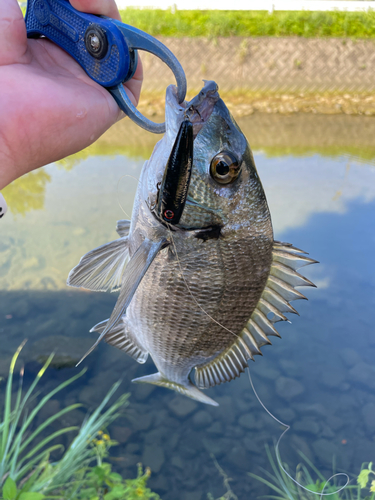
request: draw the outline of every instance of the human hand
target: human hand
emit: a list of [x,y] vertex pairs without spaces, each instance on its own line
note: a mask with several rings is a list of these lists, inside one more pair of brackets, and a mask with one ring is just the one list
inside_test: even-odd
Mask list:
[[[18,177],[34,169],[63,158],[90,145],[112,125],[124,115],[108,91],[92,80],[72,57],[47,39],[27,39],[25,23],[17,0],[1,0],[0,19],[0,190]],[[89,13],[108,16],[122,21],[114,0],[70,0],[71,4],[78,10]],[[143,77],[141,61],[139,60],[134,77],[124,85],[126,90],[134,105],[138,103]]]

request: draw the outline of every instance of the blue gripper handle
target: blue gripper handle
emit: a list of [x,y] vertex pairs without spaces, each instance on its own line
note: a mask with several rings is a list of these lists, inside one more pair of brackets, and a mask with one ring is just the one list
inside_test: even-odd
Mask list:
[[74,9],[67,0],[28,0],[27,9],[25,19],[27,32],[27,36],[31,38],[43,35],[58,45],[74,58],[92,79],[103,87],[112,87],[128,80],[133,76],[137,65],[137,54],[135,50],[130,50],[123,35],[116,25],[111,20],[102,18],[91,14],[82,13]]

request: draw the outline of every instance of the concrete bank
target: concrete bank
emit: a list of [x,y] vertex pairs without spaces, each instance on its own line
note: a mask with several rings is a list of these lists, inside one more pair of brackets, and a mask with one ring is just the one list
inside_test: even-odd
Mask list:
[[[161,41],[175,53],[185,70],[190,91],[200,89],[202,79],[213,79],[217,81],[222,91],[234,93],[277,94],[318,94],[368,94],[375,92],[375,40],[367,40],[300,38],[296,37],[216,38],[211,40],[204,38],[178,38],[160,37]],[[173,82],[173,75],[157,58],[145,53],[142,57],[145,70],[145,92],[162,92],[166,85]]]

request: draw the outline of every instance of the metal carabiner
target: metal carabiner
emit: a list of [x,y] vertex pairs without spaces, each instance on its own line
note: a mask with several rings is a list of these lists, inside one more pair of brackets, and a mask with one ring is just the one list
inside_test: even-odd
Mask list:
[[[130,50],[134,50],[138,49],[147,51],[155,55],[165,62],[172,71],[176,79],[177,87],[177,94],[180,104],[184,101],[187,89],[186,77],[182,66],[172,52],[163,44],[148,34],[134,27],[121,23],[117,21],[113,21],[119,28],[123,35]],[[124,89],[123,84],[108,89],[122,110],[136,123],[140,126],[154,133],[165,133],[165,123],[159,124],[149,120],[141,114],[131,102]]]
[[143,116],[131,102],[122,84],[132,78],[137,66],[137,50],[145,50],[155,55],[168,65],[174,74],[176,79],[178,96],[181,103],[184,99],[186,94],[186,78],[180,63],[170,50],[157,40],[141,30],[112,19],[79,12],[71,6],[68,0],[28,0],[25,20],[28,38],[44,36],[58,45],[74,58],[92,79],[109,91],[121,109],[139,126],[154,133],[165,133],[165,123],[156,123]]

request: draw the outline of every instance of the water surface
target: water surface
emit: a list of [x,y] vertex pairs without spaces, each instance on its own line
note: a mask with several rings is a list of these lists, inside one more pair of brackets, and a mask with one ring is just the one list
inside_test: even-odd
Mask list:
[[[292,324],[278,324],[282,337],[263,349],[264,356],[251,363],[251,371],[258,394],[272,413],[292,427],[281,443],[281,457],[294,469],[300,460],[297,450],[304,453],[329,477],[334,456],[338,468],[356,474],[362,462],[375,459],[375,337],[373,324],[375,267],[374,263],[375,177],[372,118],[355,117],[314,117],[266,117],[259,115],[241,122],[254,149],[255,160],[270,206],[276,239],[292,243],[321,263],[304,269],[304,274],[318,285],[317,289],[301,289],[310,300],[293,303],[301,315],[291,317]],[[116,220],[130,216],[137,176],[156,137],[144,136],[139,143],[132,140],[131,149],[118,151],[127,138],[119,128],[101,140],[94,156],[90,151],[63,164],[53,164],[22,179],[4,194],[11,210],[0,224],[0,376],[6,376],[10,356],[25,337],[29,339],[22,356],[31,377],[36,372],[42,355],[53,349],[60,353],[61,369],[50,369],[43,386],[44,392],[74,374],[78,369],[65,367],[68,356],[80,356],[94,340],[88,332],[93,325],[110,316],[117,295],[85,292],[65,287],[66,276],[82,255],[93,248],[116,238]],[[264,447],[278,438],[282,430],[263,410],[252,392],[247,375],[208,391],[208,395],[220,403],[219,408],[207,407],[162,388],[132,385],[129,380],[155,371],[151,360],[141,366],[115,348],[102,344],[83,362],[89,372],[52,404],[60,407],[79,401],[92,408],[99,403],[114,381],[123,378],[122,391],[131,393],[129,410],[109,430],[120,445],[113,449],[115,467],[126,476],[134,477],[139,460],[153,469],[150,485],[166,500],[204,500],[210,491],[216,498],[225,492],[221,477],[210,455],[214,454],[221,466],[232,479],[232,488],[240,500],[271,492],[248,476],[247,472],[260,473],[260,466],[270,470]],[[77,410],[68,423],[79,423],[85,411]]]

